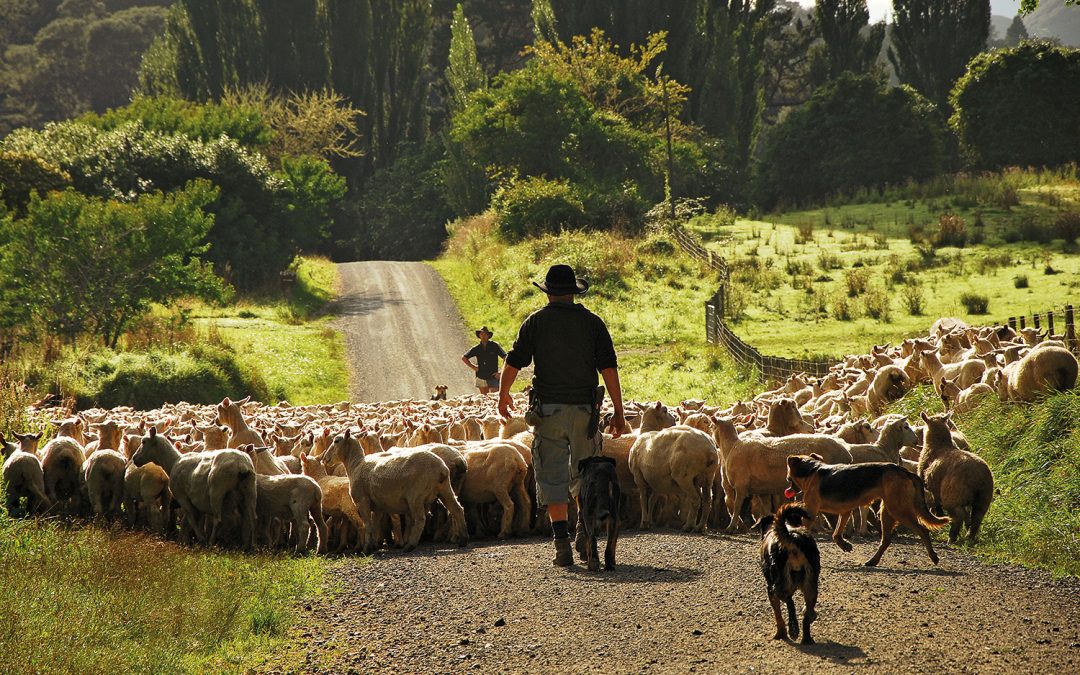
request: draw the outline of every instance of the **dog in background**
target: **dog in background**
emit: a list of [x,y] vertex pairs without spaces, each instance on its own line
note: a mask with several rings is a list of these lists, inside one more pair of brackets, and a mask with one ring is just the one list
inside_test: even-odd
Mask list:
[[434,401],[439,400],[447,400],[447,385],[437,385],[435,388],[435,393],[432,395],[430,400]]
[[774,639],[787,639],[788,635],[780,602],[787,604],[791,639],[799,637],[799,628],[793,596],[796,591],[801,591],[805,601],[801,644],[813,644],[810,626],[817,616],[815,610],[820,572],[820,555],[814,539],[808,533],[795,529],[812,524],[813,519],[808,511],[799,503],[788,503],[781,506],[774,515],[766,515],[754,525],[762,534],[761,555],[761,568],[766,581],[768,594],[776,624]]
[[579,526],[583,529],[584,537],[579,536],[577,540],[579,554],[585,560],[590,571],[599,571],[597,534],[606,528],[607,540],[605,550],[605,570],[615,570],[615,558],[619,529],[619,510],[621,493],[616,472],[616,461],[609,457],[597,456],[584,459],[579,462],[579,493],[577,499],[579,518]]
[[949,518],[937,518],[926,507],[924,482],[919,476],[891,463],[867,463],[847,465],[831,465],[823,463],[819,454],[788,456],[788,480],[792,487],[802,491],[805,510],[814,518],[821,512],[836,514],[838,518],[832,537],[836,544],[847,553],[853,548],[842,536],[853,510],[881,499],[882,505],[880,510],[881,540],[878,550],[864,565],[876,566],[890,543],[896,525],[901,524],[916,532],[922,541],[932,562],[937,565],[938,557],[933,548],[928,528],[939,528],[949,523]]

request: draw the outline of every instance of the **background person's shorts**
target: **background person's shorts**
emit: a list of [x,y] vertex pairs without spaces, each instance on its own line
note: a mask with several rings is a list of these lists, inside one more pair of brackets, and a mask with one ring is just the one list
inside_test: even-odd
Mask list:
[[496,378],[486,379],[476,378],[475,383],[476,388],[489,388],[493,389],[498,390],[500,385],[499,378],[495,377]]

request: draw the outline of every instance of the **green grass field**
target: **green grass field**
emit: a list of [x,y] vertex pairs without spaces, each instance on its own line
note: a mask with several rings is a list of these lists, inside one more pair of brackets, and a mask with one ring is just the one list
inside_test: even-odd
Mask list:
[[594,283],[582,302],[607,322],[620,357],[620,373],[626,399],[661,400],[672,404],[693,396],[720,402],[750,397],[755,387],[724,353],[706,344],[704,334],[704,301],[715,291],[714,283],[694,261],[658,238],[636,241],[601,233],[566,233],[505,246],[493,237],[489,218],[482,216],[458,227],[447,253],[432,264],[446,281],[467,325],[491,325],[504,346],[510,347],[521,320],[547,300],[529,281],[542,278],[549,265],[567,261]]
[[[1065,183],[1020,187],[1014,192],[1017,203],[1007,209],[990,202],[982,205],[975,197],[942,197],[844,205],[775,215],[757,220],[740,219],[731,224],[712,216],[698,217],[688,225],[711,248],[723,254],[732,266],[734,283],[728,297],[745,309],[729,321],[738,334],[766,354],[793,357],[844,355],[865,352],[873,345],[923,333],[940,316],[954,316],[973,322],[1001,321],[1009,317],[1058,308],[1070,301],[1080,302],[1080,255],[1061,239],[1051,239],[1057,214],[1080,207],[1080,185],[1073,179]],[[982,243],[963,246],[922,247],[933,257],[925,257],[912,241],[912,230],[932,237],[943,214],[958,215],[967,234],[982,239]],[[986,315],[970,315],[959,300],[964,293],[984,294],[990,302]],[[921,312],[913,314],[906,298],[912,294],[922,297]],[[1045,243],[1012,240],[1022,236],[1048,239]]]
[[298,259],[296,283],[286,296],[279,294],[242,298],[224,308],[197,305],[192,308],[192,317],[199,328],[214,334],[236,351],[240,360],[259,372],[271,393],[296,405],[338,402],[348,399],[348,370],[344,355],[344,337],[330,325],[332,318],[322,315],[326,304],[334,297],[337,281],[335,264],[325,258],[307,257]]

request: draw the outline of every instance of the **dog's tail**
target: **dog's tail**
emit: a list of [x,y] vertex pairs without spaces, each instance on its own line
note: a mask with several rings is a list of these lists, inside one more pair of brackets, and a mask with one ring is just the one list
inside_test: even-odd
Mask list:
[[771,528],[779,541],[786,544],[792,544],[796,543],[789,530],[789,526],[793,528],[800,527],[805,521],[810,520],[810,516],[802,503],[792,502],[781,505],[775,515]]
[[917,518],[922,525],[930,529],[937,529],[949,524],[952,520],[948,517],[938,517],[931,513],[927,506],[925,496],[925,485],[923,479],[917,475],[909,471],[904,470],[905,475],[913,483],[914,493],[913,501]]

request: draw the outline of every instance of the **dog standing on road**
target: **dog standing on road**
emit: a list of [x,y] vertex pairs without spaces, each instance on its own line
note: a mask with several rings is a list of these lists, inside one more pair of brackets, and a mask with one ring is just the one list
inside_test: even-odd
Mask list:
[[578,497],[579,525],[584,529],[584,537],[578,539],[578,553],[586,560],[589,571],[599,571],[597,534],[606,527],[607,541],[605,549],[605,570],[615,570],[615,557],[619,528],[619,510],[621,493],[616,472],[616,461],[609,457],[597,456],[584,459],[579,462],[579,476],[580,484]]
[[781,505],[775,515],[767,515],[755,524],[762,534],[761,557],[761,568],[766,581],[769,598],[774,614],[777,629],[773,639],[785,639],[789,636],[785,626],[781,602],[786,603],[789,617],[791,639],[799,637],[799,629],[793,597],[796,591],[802,591],[805,603],[801,644],[813,644],[810,626],[817,616],[815,609],[820,571],[820,555],[814,539],[808,533],[795,529],[811,524],[813,520],[808,512],[798,502]]
[[890,543],[894,528],[899,523],[916,532],[922,541],[932,562],[937,565],[938,557],[933,548],[928,528],[939,528],[950,523],[949,518],[938,518],[929,511],[926,504],[923,480],[913,473],[891,463],[867,463],[848,465],[831,465],[823,463],[820,456],[813,454],[788,457],[788,481],[795,488],[802,491],[805,509],[814,519],[821,511],[839,516],[832,539],[844,552],[850,552],[853,546],[843,538],[844,530],[853,510],[880,500],[881,541],[878,550],[864,565],[876,566]]

